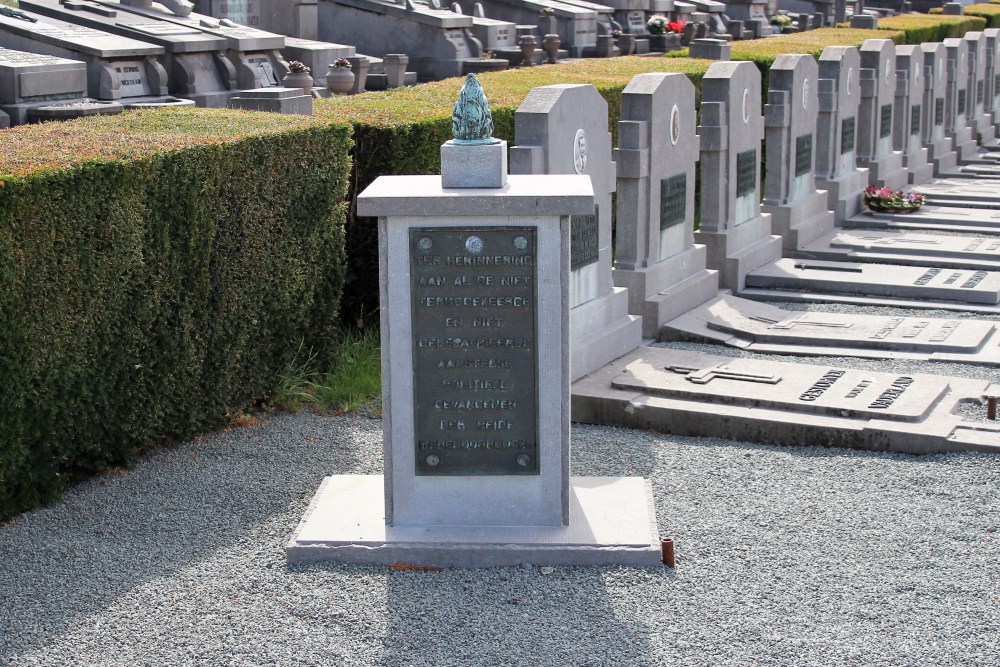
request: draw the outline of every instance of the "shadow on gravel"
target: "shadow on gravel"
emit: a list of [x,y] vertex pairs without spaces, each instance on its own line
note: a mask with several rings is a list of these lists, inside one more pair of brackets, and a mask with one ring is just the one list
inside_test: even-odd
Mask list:
[[[176,447],[157,451],[140,460],[133,469],[101,475],[66,492],[63,503],[21,515],[0,533],[0,658],[21,654],[50,642],[77,621],[110,605],[126,592],[153,579],[168,577],[267,526],[270,519],[299,504],[303,510],[325,474],[333,472],[371,472],[372,463],[359,460],[353,442],[337,440],[330,418],[298,415],[273,415],[256,426],[207,435]],[[349,437],[381,438],[381,421],[346,416],[335,418],[350,424]]]

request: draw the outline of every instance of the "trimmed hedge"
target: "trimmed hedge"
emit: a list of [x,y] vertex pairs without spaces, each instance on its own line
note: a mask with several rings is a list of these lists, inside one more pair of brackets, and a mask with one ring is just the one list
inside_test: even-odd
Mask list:
[[990,28],[995,28],[1000,27],[1000,5],[996,4],[987,3],[983,4],[968,5],[964,6],[964,12],[966,16],[978,17],[984,19],[986,23],[985,27]]
[[918,44],[929,42],[941,41],[946,38],[961,37],[967,32],[974,31],[980,31],[986,27],[986,20],[980,17],[974,16],[931,15],[915,14],[902,14],[896,16],[880,18],[878,24],[880,30],[888,30],[901,31],[905,33],[905,39],[904,44]]
[[269,394],[301,344],[322,356],[330,353],[344,278],[343,224],[348,177],[349,127],[296,117],[201,109],[160,111],[16,128],[5,133],[0,163],[0,277],[0,520],[57,498],[65,484],[80,476],[128,462],[140,447],[224,425],[233,415]]

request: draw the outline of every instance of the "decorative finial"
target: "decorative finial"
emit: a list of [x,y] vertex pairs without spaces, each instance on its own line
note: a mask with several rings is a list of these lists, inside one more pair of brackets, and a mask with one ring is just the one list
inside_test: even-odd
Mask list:
[[492,135],[494,127],[487,99],[481,85],[473,74],[468,74],[453,109],[452,128],[454,143],[462,145],[491,144],[499,142]]

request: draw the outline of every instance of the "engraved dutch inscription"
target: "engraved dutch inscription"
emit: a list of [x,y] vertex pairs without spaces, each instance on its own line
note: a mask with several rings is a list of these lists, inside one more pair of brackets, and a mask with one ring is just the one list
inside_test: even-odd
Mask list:
[[886,138],[892,135],[892,114],[893,108],[892,104],[886,104],[881,107],[880,112],[880,138]]
[[806,174],[811,170],[813,161],[812,156],[812,134],[808,134],[797,137],[796,142],[795,175],[797,177]]
[[599,261],[599,216],[598,207],[595,206],[595,212],[591,214],[571,216],[571,270],[574,271]]
[[417,475],[511,475],[538,474],[536,238],[534,228],[470,227],[466,228],[415,228],[410,231],[411,298],[413,349],[414,424]]
[[661,179],[660,220],[660,229],[663,230],[683,223],[686,215],[686,174],[684,173],[671,177]]
[[736,192],[736,197],[742,197],[753,193],[756,187],[757,167],[757,151],[752,149],[751,150],[742,152],[737,155],[737,161],[736,165],[737,169]]
[[841,132],[841,142],[840,151],[842,155],[854,151],[855,147],[855,117],[843,118]]

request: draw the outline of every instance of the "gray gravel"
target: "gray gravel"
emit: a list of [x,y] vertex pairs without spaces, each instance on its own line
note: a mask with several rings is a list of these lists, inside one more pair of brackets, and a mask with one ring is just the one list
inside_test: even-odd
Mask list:
[[381,422],[362,416],[273,415],[260,425],[207,436],[148,456],[132,469],[98,477],[68,492],[62,504],[21,516],[0,534],[0,665],[831,665],[1000,665],[1000,513],[1000,458],[978,454],[915,457],[812,447],[776,447],[600,427],[573,427],[575,475],[641,475],[652,480],[661,531],[677,540],[677,569],[575,568],[515,568],[427,573],[337,565],[286,566],[282,549],[325,473],[378,473],[381,465]]

